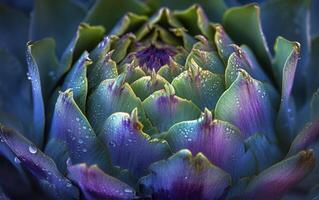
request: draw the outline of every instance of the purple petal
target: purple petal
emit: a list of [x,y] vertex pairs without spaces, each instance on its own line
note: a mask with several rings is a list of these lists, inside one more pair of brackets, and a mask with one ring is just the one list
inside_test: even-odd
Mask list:
[[296,137],[293,141],[290,148],[288,155],[291,155],[296,153],[302,150],[304,150],[310,147],[314,144],[318,142],[319,138],[319,117],[318,119],[308,123]]
[[135,195],[135,192],[133,188],[117,179],[106,174],[100,169],[96,165],[88,166],[85,164],[79,164],[68,167],[69,175],[68,175],[81,189],[84,194],[85,199],[89,200],[112,199],[116,200],[117,199],[121,199],[125,200],[134,199]]
[[99,140],[96,136],[90,125],[88,121],[79,108],[73,99],[73,95],[72,91],[68,90],[64,92],[61,92],[57,100],[56,104],[50,132],[51,138],[66,144],[67,151],[69,152],[70,160],[73,164],[85,162],[91,164],[98,164],[100,168],[108,170],[110,166],[110,163],[108,159],[108,155],[107,151],[105,147]]
[[[19,133],[18,133],[11,129],[1,126],[0,129],[0,137],[1,141],[4,141],[7,146],[12,150],[21,164],[32,173],[46,189],[50,191],[54,191],[56,197],[61,199],[70,198],[78,198],[78,190],[74,187],[72,185],[68,179],[67,179],[60,173],[52,159],[48,157],[42,152],[32,143]],[[48,189],[44,186],[50,186]]]
[[280,197],[291,188],[297,184],[312,170],[315,165],[315,160],[313,152],[311,151],[302,151],[295,155],[274,165],[261,173],[250,182],[245,192],[245,199],[250,200],[256,199],[261,200],[278,199],[282,198]]
[[129,114],[120,112],[115,113],[108,118],[105,122],[102,130],[99,135],[108,147],[112,160],[112,164],[120,166],[122,168],[127,169],[131,172],[138,177],[145,175],[147,167],[152,163],[159,160],[167,158],[170,154],[170,150],[168,145],[166,141],[161,140],[157,139],[151,139],[149,135],[145,134],[142,130],[142,126],[137,117],[137,108],[132,111],[131,117]]
[[[185,148],[190,150],[193,154],[202,153],[214,164],[231,174],[234,179],[240,176],[252,175],[256,166],[255,160],[251,151],[246,152],[245,147],[244,140],[237,128],[227,122],[216,120],[212,120],[212,113],[206,109],[201,118],[197,120],[181,122],[169,129],[166,139],[174,152]],[[240,166],[245,165],[245,168]]]
[[143,191],[150,191],[153,199],[155,200],[164,199],[200,199],[202,200],[217,199],[222,196],[225,190],[230,184],[230,176],[222,170],[216,167],[209,162],[205,156],[200,153],[193,157],[190,151],[186,150],[181,150],[168,159],[167,160],[163,160],[153,164],[150,168],[151,172],[148,176],[142,178],[140,182]]
[[147,115],[151,121],[161,132],[166,131],[174,124],[182,121],[195,119],[199,117],[200,113],[199,108],[190,101],[181,98],[175,95],[175,89],[170,84],[166,84],[164,90],[157,91],[143,101],[143,107]]
[[244,136],[246,138],[256,133],[261,133],[266,135],[270,140],[275,141],[274,128],[274,117],[273,115],[274,111],[271,105],[269,94],[268,94],[264,84],[252,78],[248,73],[241,69],[237,78],[230,87],[226,90],[217,103],[215,113],[215,117],[222,120],[227,121],[237,126],[240,130]]

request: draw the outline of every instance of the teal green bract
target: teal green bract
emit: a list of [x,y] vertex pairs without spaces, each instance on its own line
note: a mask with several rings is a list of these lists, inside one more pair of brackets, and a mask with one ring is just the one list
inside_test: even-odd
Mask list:
[[[315,164],[319,154],[319,129],[318,38],[316,26],[309,34],[310,24],[319,19],[309,18],[311,0],[272,0],[259,4],[254,3],[229,8],[230,3],[239,5],[239,1],[203,1],[199,0],[173,1],[107,0],[89,1],[85,4],[68,0],[36,0],[29,28],[31,41],[27,43],[24,37],[19,38],[19,43],[26,43],[27,77],[20,79],[24,73],[19,45],[10,47],[0,44],[0,58],[4,66],[0,74],[0,158],[1,168],[0,197],[16,199],[26,198],[75,199],[109,199],[200,200],[223,199],[311,199],[318,195],[319,167]],[[20,28],[27,33],[28,18],[5,6],[0,6],[0,16],[16,15],[21,21],[11,20],[13,25],[8,28],[15,32]],[[16,189],[10,184],[5,184],[6,179],[19,184]],[[0,39],[6,41],[6,35],[0,31]],[[291,19],[284,12],[297,15]],[[15,75],[9,65],[16,71]]]

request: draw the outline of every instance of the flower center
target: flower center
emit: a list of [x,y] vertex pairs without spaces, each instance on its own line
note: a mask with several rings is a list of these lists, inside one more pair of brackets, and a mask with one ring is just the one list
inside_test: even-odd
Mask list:
[[141,67],[146,68],[150,70],[154,70],[157,71],[164,65],[169,64],[170,60],[170,57],[175,55],[176,54],[173,50],[172,48],[166,47],[161,47],[161,48],[154,45],[150,45],[150,46],[141,50],[136,53],[136,58],[137,56],[138,63]]

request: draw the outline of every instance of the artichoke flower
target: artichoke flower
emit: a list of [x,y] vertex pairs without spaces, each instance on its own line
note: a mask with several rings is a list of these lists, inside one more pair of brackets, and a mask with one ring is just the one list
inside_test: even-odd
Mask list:
[[[28,69],[27,78],[29,83],[16,88],[20,93],[20,103],[5,101],[16,114],[23,108],[23,114],[13,116],[0,113],[0,147],[2,168],[0,186],[0,199],[46,198],[53,199],[178,199],[201,200],[224,199],[311,199],[318,195],[319,168],[315,165],[318,153],[319,119],[319,99],[316,55],[318,51],[318,36],[314,38],[311,46],[299,28],[286,37],[301,39],[293,42],[280,36],[280,32],[264,33],[263,20],[282,14],[282,9],[299,14],[294,20],[298,25],[308,18],[301,10],[309,10],[309,1],[297,1],[272,0],[259,5],[253,3],[228,9],[222,1],[200,2],[186,1],[187,9],[180,9],[179,4],[170,5],[165,1],[124,1],[110,6],[110,1],[97,1],[89,10],[70,40],[58,31],[65,31],[53,25],[53,37],[27,43],[26,58]],[[68,1],[59,1],[55,4],[47,0],[42,2],[36,0],[31,32],[34,38],[42,38],[47,35],[41,33],[46,21],[54,21],[54,11],[48,14],[48,19],[40,19],[42,12],[54,5],[56,9],[66,8],[64,23],[73,27],[78,25],[67,17],[69,11],[74,14],[73,18],[81,18],[83,10]],[[15,59],[1,49],[0,58],[6,58],[5,62],[15,64]],[[273,50],[267,46],[266,36],[273,40]],[[284,29],[278,21],[276,30]],[[20,184],[21,187],[13,188],[11,184]],[[116,15],[111,15],[112,8],[116,10]]]

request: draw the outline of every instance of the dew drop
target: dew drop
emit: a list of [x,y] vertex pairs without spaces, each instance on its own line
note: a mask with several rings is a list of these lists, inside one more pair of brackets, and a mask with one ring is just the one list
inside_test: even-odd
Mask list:
[[16,164],[20,164],[22,162],[16,157],[15,156],[14,161]]
[[128,193],[133,193],[133,190],[128,188],[127,188],[123,190],[125,191],[123,192]]
[[81,120],[77,117],[76,116],[76,121],[80,122],[79,121]]
[[35,146],[31,145],[31,147],[30,145],[28,149],[29,151],[29,152],[33,154],[37,153],[37,148]]
[[66,186],[66,187],[70,187],[69,188],[73,185],[71,183],[67,183]]
[[71,162],[70,156],[66,161],[67,166],[71,166],[72,164],[72,160]]

